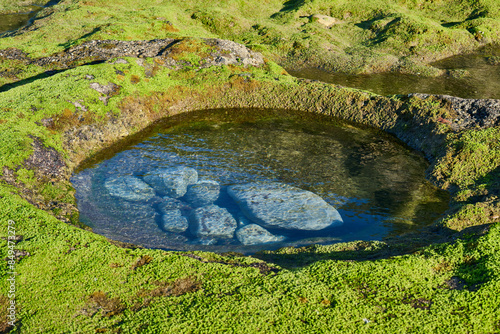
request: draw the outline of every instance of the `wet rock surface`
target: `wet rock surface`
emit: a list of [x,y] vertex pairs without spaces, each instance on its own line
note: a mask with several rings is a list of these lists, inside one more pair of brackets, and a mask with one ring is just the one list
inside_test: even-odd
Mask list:
[[158,209],[162,214],[166,214],[171,211],[173,210],[177,210],[177,209],[186,211],[192,209],[188,204],[177,199],[168,197],[163,197],[162,201],[158,204]]
[[107,179],[104,186],[108,191],[111,196],[122,198],[131,201],[143,201],[151,199],[155,196],[154,190],[149,186],[138,178],[131,176],[123,176],[121,177],[112,177]]
[[165,231],[177,233],[181,233],[187,230],[189,226],[187,219],[182,214],[181,210],[177,209],[173,210],[166,211],[162,217],[162,227]]
[[340,225],[344,222],[337,211],[316,194],[285,184],[273,182],[274,183],[253,183],[241,185],[235,185],[228,187],[228,193],[236,202],[247,217],[254,222],[265,227],[272,228],[306,230],[320,230],[329,227]]
[[[165,247],[186,243],[193,246],[236,245],[250,246],[282,242],[287,238],[269,231],[261,225],[273,221],[272,227],[300,230],[309,230],[332,226],[332,223],[340,224],[342,220],[336,211],[318,196],[310,192],[280,183],[266,183],[238,185],[222,188],[218,182],[211,180],[197,181],[198,173],[194,168],[180,166],[172,168],[164,168],[141,178],[133,175],[107,176],[102,183],[92,181],[92,176],[79,177],[79,192],[78,197],[85,212],[91,212],[90,216],[108,221],[106,229],[125,238],[127,242],[139,233],[138,241],[146,245],[157,241]],[[239,211],[236,204],[226,203],[232,199],[227,192],[228,188],[232,188],[233,193],[242,192],[247,196],[251,191],[251,197],[254,202],[258,199],[264,202],[257,212]],[[260,225],[255,223],[255,215],[271,215],[261,220]],[[217,205],[220,195],[223,200]],[[264,213],[262,206],[268,210]],[[86,208],[87,204],[94,208]],[[306,210],[314,210],[310,214]],[[278,218],[284,220],[277,223]],[[328,218],[328,224],[323,220]],[[173,197],[164,195],[168,193]]]
[[218,199],[220,191],[220,186],[218,182],[209,180],[203,180],[189,186],[188,187],[185,196],[186,201],[193,207],[200,207],[209,205],[214,203]]
[[415,96],[424,99],[432,96],[450,105],[451,109],[457,113],[457,117],[452,120],[443,120],[443,123],[449,124],[453,128],[456,130],[466,129],[479,127],[484,128],[496,126],[500,125],[500,100],[494,99],[467,99],[446,95],[415,94],[411,94],[408,96]]

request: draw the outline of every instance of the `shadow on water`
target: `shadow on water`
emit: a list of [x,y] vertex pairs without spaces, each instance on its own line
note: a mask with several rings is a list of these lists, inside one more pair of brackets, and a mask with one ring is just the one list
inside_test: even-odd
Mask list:
[[317,68],[287,69],[290,74],[296,77],[321,81],[359,89],[367,90],[382,95],[388,95],[418,93],[459,96],[457,97],[478,99],[483,98],[500,99],[500,46],[488,46],[470,54],[454,56],[437,62],[430,65],[445,71],[443,75],[436,77],[426,77],[418,75],[403,74],[390,72],[370,74],[356,75],[341,73],[329,73]]
[[62,0],[53,0],[48,2],[44,6],[36,5],[26,6],[26,11],[20,12],[21,13],[0,14],[0,37],[6,33],[13,32],[18,29],[28,26],[32,24],[36,18],[37,13],[44,9],[58,4]]
[[[485,223],[485,225],[475,226],[467,228],[458,233],[453,230],[441,227],[439,228],[431,226],[423,229],[417,232],[386,240],[384,246],[378,246],[366,241],[359,241],[346,244],[342,244],[338,247],[333,249],[325,249],[317,245],[312,245],[291,250],[283,249],[275,252],[267,251],[261,251],[251,256],[287,269],[299,269],[310,265],[316,262],[321,261],[335,260],[340,261],[370,261],[388,259],[393,257],[415,253],[423,247],[430,245],[437,245],[452,242],[459,238],[467,239],[469,242],[473,242],[488,232],[490,225]],[[463,263],[456,271],[458,276],[462,277],[471,284],[480,284],[487,280],[488,270],[484,265],[484,259],[474,259],[469,263]],[[479,276],[485,278],[480,282],[474,279],[475,275],[471,275],[470,268],[472,265],[477,271],[483,273]]]

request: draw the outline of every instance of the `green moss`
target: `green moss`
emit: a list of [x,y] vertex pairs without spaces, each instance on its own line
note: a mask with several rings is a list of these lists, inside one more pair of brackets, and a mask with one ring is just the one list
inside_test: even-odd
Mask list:
[[439,179],[446,180],[446,184],[449,186],[453,185],[463,189],[473,185],[477,187],[479,182],[484,182],[491,185],[493,178],[488,176],[498,168],[500,164],[500,144],[498,141],[500,134],[499,128],[491,128],[482,130],[469,130],[457,136],[450,141],[450,149],[445,157],[439,161],[434,175]]
[[[18,303],[23,306],[19,311],[23,332],[35,333],[39,332],[94,331],[100,328],[130,332],[147,329],[156,333],[176,328],[179,332],[200,331],[234,331],[250,333],[261,330],[282,332],[294,329],[313,332],[329,330],[344,332],[361,331],[368,328],[376,332],[393,332],[403,328],[420,332],[445,331],[494,331],[497,325],[498,303],[496,291],[499,286],[498,254],[500,229],[497,225],[484,237],[433,247],[422,253],[378,261],[351,262],[321,259],[300,270],[281,270],[273,274],[263,275],[256,267],[232,266],[236,258],[206,253],[197,253],[198,259],[175,253],[156,250],[130,250],[112,246],[103,237],[62,224],[42,211],[37,209],[0,187],[2,206],[13,209],[2,213],[1,220],[14,219],[17,231],[25,238],[15,246],[31,254],[17,263]],[[452,277],[459,277],[467,287],[462,290],[448,289],[446,281]],[[319,255],[342,250],[339,246],[319,247],[308,250]],[[6,242],[1,240],[2,256],[6,256]],[[143,258],[150,258],[141,266],[135,265]],[[257,262],[249,258],[242,258],[245,263]]]
[[[445,0],[431,3],[422,1],[365,1],[357,2],[316,0],[312,1],[284,3],[274,0],[265,3],[230,0],[216,6],[188,1],[155,1],[149,0],[138,5],[131,1],[109,2],[101,0],[89,1],[75,1],[65,0],[52,8],[54,12],[48,18],[35,21],[36,30],[29,33],[32,38],[22,34],[0,40],[0,48],[18,47],[36,57],[50,54],[91,39],[113,39],[126,40],[192,36],[203,37],[221,37],[249,44],[264,46],[268,57],[278,60],[285,56],[293,59],[296,63],[305,62],[311,65],[328,64],[329,70],[341,70],[353,73],[395,70],[417,73],[405,67],[405,62],[398,62],[393,59],[410,58],[410,64],[417,64],[423,67],[432,61],[491,43],[499,42],[498,30],[500,23],[498,14],[499,6],[492,0],[475,1],[457,0]],[[329,28],[310,21],[309,17],[314,14],[324,14],[339,18],[341,22]],[[357,56],[349,52],[349,48],[359,48],[363,46],[370,46],[372,55],[357,62]],[[423,70],[419,73],[434,75],[431,69]]]

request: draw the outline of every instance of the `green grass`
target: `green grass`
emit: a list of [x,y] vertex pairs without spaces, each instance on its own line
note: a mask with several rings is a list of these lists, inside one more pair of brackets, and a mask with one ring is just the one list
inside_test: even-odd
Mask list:
[[[290,67],[303,63],[310,65],[320,65],[329,70],[356,73],[396,71],[426,75],[438,75],[437,71],[427,67],[429,62],[466,51],[470,51],[488,43],[498,43],[500,39],[497,33],[500,23],[500,6],[495,0],[446,0],[433,2],[421,1],[330,1],[322,0],[285,2],[274,0],[264,2],[227,0],[217,5],[204,4],[194,1],[143,1],[139,3],[127,0],[109,2],[101,0],[73,1],[66,0],[50,9],[55,11],[50,17],[35,21],[36,31],[0,40],[0,48],[17,47],[29,53],[31,57],[45,56],[91,39],[114,39],[127,40],[193,36],[226,38],[250,45],[265,45],[265,55]],[[308,18],[314,14],[332,15],[343,22],[327,29]],[[364,47],[369,47],[370,52],[362,57],[356,53]]]
[[[25,237],[15,247],[31,253],[16,265],[17,300],[22,326],[20,332],[32,333],[93,332],[100,328],[113,332],[145,332],[158,333],[174,330],[181,333],[231,331],[246,333],[262,332],[296,333],[325,331],[386,333],[400,331],[449,333],[470,332],[496,332],[499,328],[499,276],[500,226],[494,226],[486,236],[428,248],[416,254],[374,261],[319,260],[299,269],[282,269],[275,274],[262,275],[257,268],[230,265],[261,262],[257,259],[220,256],[208,253],[195,253],[204,262],[177,253],[152,250],[118,248],[108,243],[105,238],[61,223],[43,211],[34,208],[23,200],[10,194],[8,188],[0,187],[2,210],[0,220],[15,220],[17,233]],[[150,295],[162,282],[168,284],[191,277],[202,285],[178,290],[177,295]],[[465,287],[461,290],[450,290],[445,282],[455,276],[459,277]],[[102,309],[94,306],[91,296],[100,292],[106,294],[108,303],[101,302]],[[319,254],[329,254],[335,246],[318,246],[315,251]],[[149,262],[137,267],[138,260],[149,256]],[[2,257],[6,256],[6,242],[1,240]],[[116,298],[120,303],[109,303]],[[1,293],[6,294],[5,286]]]
[[50,1],[44,0],[2,0],[0,3],[0,12],[7,13],[27,12],[33,8],[30,6],[42,6],[49,2]]

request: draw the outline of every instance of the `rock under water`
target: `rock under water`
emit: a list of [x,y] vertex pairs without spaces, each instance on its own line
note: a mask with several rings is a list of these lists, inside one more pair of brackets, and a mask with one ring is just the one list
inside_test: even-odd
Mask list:
[[195,169],[181,166],[179,167],[170,168],[163,170],[157,170],[143,177],[144,181],[153,187],[159,194],[168,196],[174,198],[182,197],[186,192],[189,185],[196,183],[198,179],[198,175]]
[[153,189],[147,184],[142,181],[138,178],[133,176],[124,176],[120,177],[111,177],[105,181],[105,186],[108,191],[110,195],[132,201],[143,201],[148,200],[154,197],[155,193]]
[[265,227],[272,228],[304,230],[319,230],[330,227],[340,225],[344,222],[337,210],[327,203],[320,197],[314,193],[285,184],[274,182],[265,183],[260,182],[240,185],[233,185],[228,187],[228,194],[234,199],[246,216],[254,222]]
[[239,228],[236,232],[236,236],[239,241],[244,245],[251,245],[267,243],[279,242],[285,240],[285,237],[279,236],[274,235],[262,227],[256,224],[248,224],[250,225],[245,225]]

